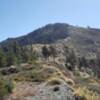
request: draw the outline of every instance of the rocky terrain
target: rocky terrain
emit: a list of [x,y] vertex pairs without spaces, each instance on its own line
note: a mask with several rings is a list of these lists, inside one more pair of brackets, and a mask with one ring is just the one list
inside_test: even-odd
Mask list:
[[38,85],[33,85],[33,83],[27,83],[23,82],[25,83],[18,83],[16,87],[18,87],[13,91],[13,95],[12,93],[11,96],[6,100],[17,100],[15,99],[20,100],[20,99],[23,100],[67,100],[65,99],[70,100],[74,100],[74,97],[72,93],[72,89],[70,87],[69,88],[67,84],[63,82],[58,84],[56,83],[53,85],[47,83],[43,83]]
[[[12,72],[9,74],[1,76],[6,80],[10,79],[14,85],[14,87],[11,94],[10,94],[3,100],[99,100],[100,98],[100,89],[99,91],[100,85],[100,81],[92,77],[88,74],[84,72],[78,71],[73,71],[73,72],[67,69],[63,66],[59,65],[59,63],[50,61],[46,60],[48,61],[38,61],[37,63],[31,64],[22,64],[18,66],[9,68],[11,69],[15,68],[13,69],[19,70],[20,68],[20,71],[16,73],[17,72],[13,73]],[[6,71],[6,68],[5,69]]]
[[[67,77],[71,77],[63,74],[65,73],[59,70],[61,69],[57,68],[57,64],[56,66],[50,66],[53,64],[49,65],[49,63],[45,62],[43,65],[41,62],[42,67],[36,68],[37,67],[33,65],[33,66],[28,65],[24,66],[23,70],[25,71],[21,71],[20,69],[20,72],[7,75],[6,77],[6,74],[4,78],[8,78],[12,80],[13,80],[15,87],[12,92],[7,98],[7,99],[5,97],[5,100],[66,100],[66,99],[69,100],[75,100],[74,94],[74,90],[71,87],[71,85],[74,85],[74,81]],[[30,67],[30,68],[27,67],[31,66]],[[23,66],[19,66],[22,67],[23,67]]]

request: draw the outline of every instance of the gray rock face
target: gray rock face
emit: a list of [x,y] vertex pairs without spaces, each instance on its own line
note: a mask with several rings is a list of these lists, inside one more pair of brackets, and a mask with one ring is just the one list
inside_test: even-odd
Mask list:
[[38,93],[36,94],[39,94],[32,97],[26,97],[25,100],[75,100],[73,95],[72,92],[73,92],[71,88],[66,84],[62,84],[60,85],[55,85],[53,86],[47,85],[48,86],[44,85],[40,86],[38,89]]

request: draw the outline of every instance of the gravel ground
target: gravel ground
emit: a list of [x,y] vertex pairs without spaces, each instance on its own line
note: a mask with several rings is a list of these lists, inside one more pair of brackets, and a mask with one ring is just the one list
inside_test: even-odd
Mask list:
[[72,94],[72,90],[68,87],[66,87],[68,86],[63,84],[61,85],[50,86],[46,86],[40,87],[40,88],[38,92],[38,95],[31,97],[27,97],[26,100],[74,100],[74,98]]
[[73,91],[68,85],[64,83],[59,85],[46,85],[46,83],[42,83],[38,85],[36,84],[25,82],[27,83],[23,82],[25,83],[18,83],[16,86],[16,87],[13,92],[9,97],[7,100],[74,100],[73,93],[72,93]]

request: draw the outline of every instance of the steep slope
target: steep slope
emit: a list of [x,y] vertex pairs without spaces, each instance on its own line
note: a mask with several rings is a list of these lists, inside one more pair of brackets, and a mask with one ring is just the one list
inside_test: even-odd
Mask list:
[[21,37],[15,38],[10,38],[2,42],[1,44],[4,45],[10,44],[14,41],[16,41],[22,45],[27,45],[31,43],[31,44],[34,43],[41,43],[45,44],[48,43],[52,43],[60,39],[63,39],[67,37],[68,35],[68,31],[67,33],[68,27],[70,25],[66,24],[63,24],[58,23],[54,24],[49,24],[44,27],[38,29],[32,32],[27,35]]
[[49,24],[30,33],[24,36],[23,36],[16,38],[10,38],[0,43],[0,44],[2,47],[6,47],[15,42],[17,42],[21,45],[25,46],[31,44],[48,44],[58,42],[64,43],[69,46],[75,49],[79,54],[84,54],[82,55],[86,54],[86,56],[88,52],[94,54],[92,53],[97,53],[97,51],[100,51],[100,29],[96,29],[88,27],[89,28],[85,28],[69,25],[70,24],[60,23],[57,23],[53,24]]

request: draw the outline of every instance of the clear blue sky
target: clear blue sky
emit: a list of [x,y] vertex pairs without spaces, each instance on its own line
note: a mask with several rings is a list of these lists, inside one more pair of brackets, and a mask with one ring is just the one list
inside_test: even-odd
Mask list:
[[5,39],[9,37],[13,37],[20,36],[26,34],[31,31],[32,31],[37,28],[49,23],[62,22],[67,23],[75,25],[85,26],[89,25],[88,26],[96,27],[100,28],[100,0],[0,0],[0,41]]

